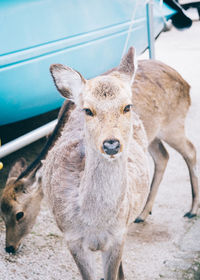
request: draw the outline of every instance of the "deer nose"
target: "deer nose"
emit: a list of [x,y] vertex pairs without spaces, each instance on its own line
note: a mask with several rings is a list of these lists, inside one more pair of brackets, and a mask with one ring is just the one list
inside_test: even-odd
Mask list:
[[114,155],[118,153],[120,149],[120,144],[119,140],[115,139],[108,139],[110,140],[105,140],[103,143],[103,149],[106,154],[110,155]]
[[15,252],[15,248],[13,246],[9,246],[5,248],[5,251],[8,253],[10,253],[14,254]]

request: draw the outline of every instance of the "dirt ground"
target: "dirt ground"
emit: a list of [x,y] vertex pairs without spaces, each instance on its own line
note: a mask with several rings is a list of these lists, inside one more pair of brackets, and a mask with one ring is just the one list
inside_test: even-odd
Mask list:
[[[131,226],[125,246],[123,258],[125,274],[127,280],[156,280],[160,279],[171,280],[187,280],[191,279],[195,280],[200,279],[200,215],[190,221],[182,216],[190,209],[191,199],[191,192],[188,171],[184,162],[180,155],[166,145],[170,154],[170,158],[166,172],[157,196],[152,215],[148,217],[147,221],[142,224],[134,224]],[[5,241],[5,229],[2,221],[0,218],[0,280],[23,280],[27,279],[34,280],[80,279],[79,274],[59,231],[44,201],[42,208],[36,223],[32,231],[24,241],[24,244],[16,255],[10,255],[4,251]],[[186,122],[187,134],[196,147],[198,154],[198,172],[200,160],[199,156],[200,152],[200,131],[199,127],[200,113],[200,87],[199,83],[200,63],[200,22],[194,22],[192,28],[181,32],[174,29],[169,32],[161,34],[156,43],[156,58],[163,61],[177,69],[192,86],[191,93],[192,101],[192,105]],[[5,170],[0,171],[2,188],[12,159],[23,155],[30,160],[38,153],[44,143],[44,139],[4,159]],[[98,278],[102,278],[101,261],[101,256],[98,254],[94,254],[98,264]],[[150,163],[152,168],[152,162],[150,158]]]

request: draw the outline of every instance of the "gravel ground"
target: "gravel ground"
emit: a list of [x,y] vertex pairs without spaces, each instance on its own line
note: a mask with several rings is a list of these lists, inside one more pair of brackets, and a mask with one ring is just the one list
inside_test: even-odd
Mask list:
[[[126,278],[128,280],[156,280],[160,279],[177,280],[200,279],[200,236],[199,232],[200,224],[200,215],[190,221],[182,216],[190,209],[191,199],[191,192],[188,171],[185,164],[180,155],[167,146],[170,155],[170,160],[163,180],[159,190],[153,210],[153,214],[149,216],[146,222],[142,224],[133,224],[130,229],[124,251],[123,259]],[[9,280],[13,279],[17,280],[32,279],[30,280],[57,279],[80,279],[79,273],[59,232],[44,200],[40,214],[32,231],[24,241],[23,245],[17,254],[13,256],[4,252],[5,230],[2,220],[0,220],[0,279]],[[178,31],[174,29],[169,32],[161,34],[156,43],[156,58],[161,60],[177,69],[192,86],[191,94],[192,100],[192,105],[186,122],[187,134],[196,146],[198,153],[198,169],[199,171],[200,137],[199,130],[200,108],[200,88],[199,84],[200,62],[200,22],[195,22],[191,28],[182,32]],[[19,151],[13,155],[4,159],[5,170],[0,171],[2,176],[1,185],[2,186],[12,159],[22,156],[29,157],[29,160],[37,154],[44,143],[43,139],[25,149]],[[94,254],[98,264],[98,274],[99,280],[102,276],[101,269],[101,259],[99,254]],[[150,158],[151,167],[152,162]]]

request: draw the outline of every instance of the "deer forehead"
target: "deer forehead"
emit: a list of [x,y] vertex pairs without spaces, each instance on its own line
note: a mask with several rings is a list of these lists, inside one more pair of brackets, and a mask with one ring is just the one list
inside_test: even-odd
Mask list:
[[131,96],[130,87],[128,84],[122,81],[114,76],[110,75],[105,75],[107,76],[99,76],[88,81],[87,80],[85,91],[85,95],[89,94],[98,99],[98,100],[107,99],[112,100],[124,96],[122,97],[126,98]]
[[104,110],[117,109],[121,106],[127,105],[127,104],[131,103],[131,91],[130,86],[113,76],[100,76],[88,81],[87,82],[83,97],[83,106],[88,107],[86,106],[91,106],[100,108],[104,108]]

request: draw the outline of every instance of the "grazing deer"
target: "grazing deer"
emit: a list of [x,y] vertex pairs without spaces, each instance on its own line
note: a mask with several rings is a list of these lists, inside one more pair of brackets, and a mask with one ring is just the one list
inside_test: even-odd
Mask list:
[[69,117],[71,110],[73,110],[75,106],[71,101],[65,101],[59,113],[57,125],[45,145],[38,157],[28,166],[24,158],[19,160],[11,167],[6,184],[0,199],[0,213],[5,223],[6,229],[6,245],[5,250],[9,253],[15,253],[20,245],[23,238],[29,233],[33,226],[40,209],[40,204],[43,197],[43,193],[40,180],[39,178],[41,170],[41,160],[44,160],[47,154],[61,134],[63,128]]
[[40,182],[35,181],[37,171],[40,167],[40,165],[34,170],[30,172],[29,176],[22,179],[16,182],[17,177],[26,167],[26,163],[24,159],[21,159],[15,163],[11,169],[7,180],[5,189],[3,191],[1,199],[1,215],[4,220],[6,227],[6,248],[5,248],[8,253],[15,253],[20,244],[23,237],[29,233],[34,224],[40,208],[40,203],[43,196],[42,188],[40,186]]

